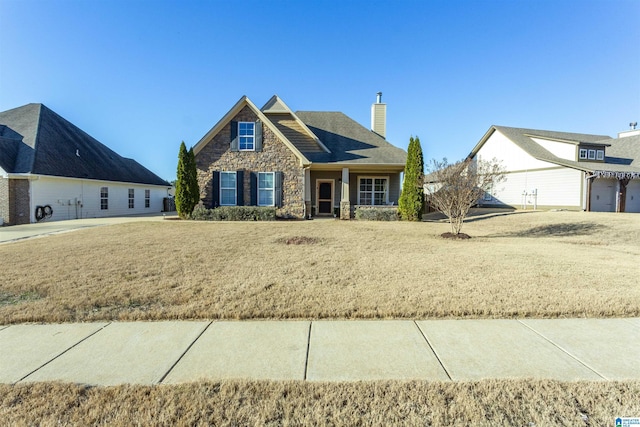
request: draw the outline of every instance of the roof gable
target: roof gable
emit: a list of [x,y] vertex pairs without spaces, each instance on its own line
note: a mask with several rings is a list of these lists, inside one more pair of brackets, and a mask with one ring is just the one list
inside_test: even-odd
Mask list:
[[303,153],[293,144],[287,138],[277,127],[247,96],[243,96],[196,144],[193,149],[196,155],[230,122],[244,107],[249,107],[263,123],[266,126],[296,155],[303,165],[310,163]]
[[[497,130],[517,146],[533,157],[539,160],[584,171],[591,172],[599,170],[607,170],[621,172],[638,171],[640,150],[633,145],[633,141],[621,141],[632,137],[622,138],[615,140],[605,135],[598,135],[549,131],[506,127],[493,125],[472,150],[468,157],[473,158]],[[577,145],[582,143],[602,145],[607,147],[605,163],[568,160],[556,156],[536,142],[533,138],[540,138]]]
[[[18,173],[123,182],[168,186],[167,182],[156,175],[134,160],[122,157],[89,135],[42,104],[28,104],[28,105],[0,113],[0,123],[11,130],[13,140],[18,141],[14,164],[10,173]],[[6,153],[3,149],[0,154],[3,158]]]
[[292,144],[299,150],[306,155],[309,153],[326,152],[331,152],[319,139],[290,109],[276,94],[265,104],[261,110]]

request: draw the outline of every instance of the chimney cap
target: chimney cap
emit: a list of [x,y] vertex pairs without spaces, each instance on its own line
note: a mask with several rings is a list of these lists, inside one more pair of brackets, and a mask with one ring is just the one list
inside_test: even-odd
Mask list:
[[635,130],[637,126],[637,122],[630,122],[629,125],[631,129],[631,130]]
[[381,103],[382,92],[378,91],[380,92],[377,92],[377,99],[376,103]]

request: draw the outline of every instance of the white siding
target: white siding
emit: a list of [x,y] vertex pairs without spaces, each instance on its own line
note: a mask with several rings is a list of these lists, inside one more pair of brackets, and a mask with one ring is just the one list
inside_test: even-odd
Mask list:
[[[549,206],[581,208],[581,194],[582,172],[567,168],[557,168],[544,170],[507,173],[506,180],[496,186],[492,191],[493,201],[483,201],[482,204],[494,204],[499,203],[521,208],[524,204],[529,210],[536,204],[541,207]],[[538,196],[533,196],[534,191]],[[523,195],[526,191],[527,196]]]
[[640,213],[640,179],[636,179],[629,182],[626,188],[625,212],[633,212]]
[[536,138],[530,138],[534,141],[550,152],[558,157],[569,160],[576,160],[576,146],[572,144],[561,142],[544,139]]
[[[31,181],[31,221],[35,223],[35,206],[51,205],[54,214],[50,220],[59,220],[130,215],[161,212],[163,208],[163,200],[167,195],[167,187],[149,185],[87,180],[40,176],[38,179]],[[108,202],[108,209],[103,211],[100,207],[100,187],[107,187],[109,195]],[[129,188],[134,188],[134,209],[129,209],[128,204],[128,192]],[[150,207],[145,209],[145,190],[150,190]]]
[[[524,205],[531,210],[535,204],[539,207],[573,207],[577,209],[582,209],[582,192],[583,172],[536,159],[523,150],[499,131],[495,131],[484,144],[478,152],[477,157],[483,160],[498,159],[507,172],[505,181],[495,186],[491,192],[493,197],[491,201],[483,200],[479,201],[484,205],[504,204],[520,208]],[[568,158],[569,152],[572,160],[575,155],[575,145],[537,139],[535,140],[557,156]],[[531,195],[535,191],[537,196]]]
[[535,159],[498,131],[495,131],[484,144],[478,152],[477,156],[483,160],[489,160],[496,158],[502,161],[502,165],[509,171],[514,171],[555,167],[557,165]]
[[592,184],[591,189],[591,211],[602,212],[616,212],[616,200],[617,180],[613,179],[595,179]]

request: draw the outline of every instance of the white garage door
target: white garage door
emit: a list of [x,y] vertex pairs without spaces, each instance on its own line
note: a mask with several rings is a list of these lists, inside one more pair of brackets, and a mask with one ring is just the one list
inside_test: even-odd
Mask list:
[[625,209],[626,212],[633,212],[640,213],[640,179],[636,179],[629,182],[626,188],[626,192]]
[[595,179],[592,184],[591,189],[591,211],[602,212],[615,212],[616,208],[616,189],[617,181],[614,179]]

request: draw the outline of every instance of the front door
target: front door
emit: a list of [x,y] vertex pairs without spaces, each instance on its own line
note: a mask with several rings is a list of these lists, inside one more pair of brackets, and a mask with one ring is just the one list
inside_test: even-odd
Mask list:
[[317,188],[317,215],[331,215],[333,212],[333,180],[329,181],[318,181]]

